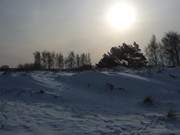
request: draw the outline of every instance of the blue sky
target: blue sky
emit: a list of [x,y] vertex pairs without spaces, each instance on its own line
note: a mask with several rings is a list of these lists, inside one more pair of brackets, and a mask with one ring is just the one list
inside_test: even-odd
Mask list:
[[[179,15],[180,11],[180,0],[0,0],[0,65],[7,64],[12,65],[16,65],[20,63],[28,62],[32,62],[32,53],[36,50],[40,50],[61,51],[65,54],[72,50],[78,53],[81,52],[90,52],[92,56],[93,62],[97,62],[104,52],[108,50],[112,46],[118,45],[124,42],[130,43],[136,41],[142,48],[146,45],[153,34],[156,34],[159,39],[166,32],[172,30],[179,32],[180,30],[180,19]],[[121,31],[113,30],[105,20],[105,16],[109,8],[115,3],[121,2],[124,1],[133,5],[136,9],[137,19],[135,24],[129,29],[125,31]]]

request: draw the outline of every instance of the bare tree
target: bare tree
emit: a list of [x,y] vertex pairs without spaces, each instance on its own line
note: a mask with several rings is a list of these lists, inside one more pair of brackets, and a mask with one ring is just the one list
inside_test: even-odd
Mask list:
[[89,52],[87,55],[87,65],[91,65],[91,56]]
[[41,69],[41,53],[38,51],[37,51],[33,53],[34,57],[34,65],[35,69]]
[[66,66],[70,69],[76,68],[75,67],[75,55],[73,51],[71,51],[66,59]]
[[89,65],[87,64],[88,62],[87,54],[86,53],[82,53],[80,56],[80,65],[82,66]]
[[158,43],[156,39],[156,37],[154,34],[151,39],[149,44],[148,45],[145,50],[149,65],[157,66],[158,64]]
[[56,64],[58,69],[63,69],[64,67],[64,58],[63,54],[59,53],[57,53],[56,56]]
[[179,67],[180,63],[179,53],[180,47],[180,35],[178,33],[174,32],[168,32],[168,34],[167,32],[163,38],[162,37],[162,42],[165,49],[165,53],[168,57],[169,61],[169,63],[172,63],[172,66],[176,66],[178,65]]
[[55,69],[56,65],[56,56],[55,52],[52,52],[50,53],[52,62],[51,63],[51,68],[54,69]]
[[166,65],[167,65],[167,59],[165,53],[164,55],[165,50],[164,52],[164,46],[160,43],[158,43],[158,52],[157,50],[158,54],[158,58],[159,64],[162,68],[163,67]]
[[78,69],[80,66],[80,57],[78,53],[76,56],[76,65]]
[[43,68],[46,69],[48,68],[48,52],[47,51],[43,51],[42,53],[41,51],[41,60]]
[[53,66],[53,57],[52,53],[48,52],[47,53],[47,62],[48,70],[51,70]]
[[47,51],[43,51],[42,54],[42,59],[41,57],[42,64],[44,68],[50,70],[54,67],[54,63],[55,53],[54,52],[52,53]]

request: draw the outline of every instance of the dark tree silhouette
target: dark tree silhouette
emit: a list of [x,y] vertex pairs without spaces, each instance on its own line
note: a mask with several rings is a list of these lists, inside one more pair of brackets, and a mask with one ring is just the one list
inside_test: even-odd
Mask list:
[[128,45],[125,43],[122,44],[124,45],[117,47],[112,47],[108,53],[103,56],[103,57],[97,65],[99,67],[111,67],[119,65],[129,67],[135,68],[139,68],[145,66],[147,62],[145,57],[142,52],[141,54],[141,49],[140,49],[138,44],[135,42],[134,41],[133,45]]
[[[41,52],[37,51],[33,53],[34,57],[34,69],[37,70],[41,69],[50,70],[57,70],[57,69],[61,70],[65,68],[66,69],[76,69],[81,68],[82,71],[84,68],[82,67],[86,66],[85,69],[88,69],[91,68],[91,61],[90,54],[88,53],[76,54],[72,51],[68,54],[68,55],[64,60],[64,57],[62,53],[58,53],[46,51]],[[19,65],[20,68],[24,67],[24,65]]]
[[164,52],[165,52],[165,51],[164,47],[162,43],[159,43],[158,46],[158,51],[157,52],[159,53],[157,53],[159,61],[159,66],[163,67],[167,65],[167,61],[166,63],[167,59],[167,58]]
[[102,68],[110,68],[118,65],[115,60],[114,58],[107,54],[104,54],[102,59],[101,59],[97,65],[97,67]]
[[89,66],[91,66],[91,60],[90,53],[82,53],[80,56],[80,67]]
[[72,51],[71,51],[66,59],[66,67],[70,69],[76,68],[75,67],[75,62],[76,64],[75,59],[75,53]]
[[76,56],[76,65],[78,69],[80,66],[80,57],[78,53]]
[[51,69],[55,69],[56,67],[56,56],[55,52],[51,52],[50,54],[51,58]]
[[64,58],[63,54],[59,53],[59,55],[57,52],[56,57],[56,65],[58,69],[63,69],[64,67]]
[[153,66],[157,66],[159,61],[158,58],[159,44],[157,42],[156,37],[157,36],[153,35],[151,40],[150,41],[150,42],[146,48],[145,47],[145,52],[148,60],[148,64]]
[[87,61],[87,58],[85,53],[82,53],[80,57],[80,65],[81,67],[85,65],[86,65]]
[[180,60],[179,56],[180,50],[180,35],[178,33],[174,32],[168,32],[168,34],[167,32],[163,38],[162,37],[162,41],[165,51],[165,53],[167,56],[169,63],[173,63],[170,65],[175,66],[180,65]]
[[52,56],[50,52],[47,52],[47,64],[48,70],[51,70],[53,64],[53,60]]
[[9,65],[3,65],[0,67],[0,71],[6,71],[10,70],[10,69]]
[[41,58],[43,69],[47,69],[48,67],[48,52],[47,51],[43,51],[41,54],[41,57],[43,58]]
[[90,53],[87,53],[87,65],[91,65],[91,57]]
[[35,70],[34,65],[34,63],[27,63],[23,64],[19,64],[17,67],[18,70],[22,71],[23,70],[28,71]]
[[33,53],[34,57],[34,68],[37,69],[41,69],[41,53],[38,51],[37,51]]

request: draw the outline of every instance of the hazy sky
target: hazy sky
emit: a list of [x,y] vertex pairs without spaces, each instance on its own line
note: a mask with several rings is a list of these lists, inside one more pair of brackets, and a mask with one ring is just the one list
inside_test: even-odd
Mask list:
[[[180,30],[180,0],[0,0],[0,65],[5,64],[15,65],[19,63],[28,62],[32,62],[32,53],[36,50],[41,50],[60,51],[66,53],[72,50],[78,53],[81,52],[90,52],[92,56],[93,62],[96,62],[102,55],[105,52],[112,46],[118,45],[124,42],[130,43],[136,40],[142,47],[145,46],[153,34],[156,34],[160,38],[166,31],[173,30],[179,32]],[[112,5],[122,1],[131,4],[136,10],[136,22],[127,30],[117,30],[112,28],[106,19],[106,15],[109,9]]]

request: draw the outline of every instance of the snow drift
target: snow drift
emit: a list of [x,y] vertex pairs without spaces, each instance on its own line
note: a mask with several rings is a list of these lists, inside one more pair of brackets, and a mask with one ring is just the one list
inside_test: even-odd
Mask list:
[[[18,135],[49,134],[98,134],[150,134],[180,134],[179,125],[178,113],[180,110],[180,75],[179,77],[180,69],[176,68],[177,69],[167,69],[158,73],[154,71],[150,72],[114,72],[108,71],[104,72],[92,71],[77,73],[56,73],[44,72],[22,73],[16,73],[0,74],[0,96],[1,102],[0,106],[1,124],[0,134],[9,135],[17,133]],[[166,114],[171,108],[177,112],[177,120],[170,121],[166,118]],[[142,102],[147,97],[152,97],[153,105],[147,105]]]

